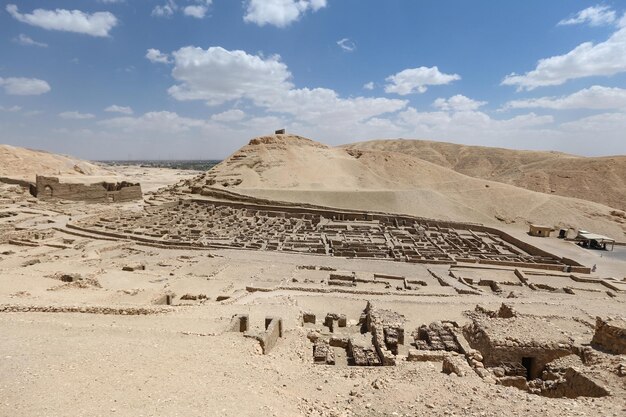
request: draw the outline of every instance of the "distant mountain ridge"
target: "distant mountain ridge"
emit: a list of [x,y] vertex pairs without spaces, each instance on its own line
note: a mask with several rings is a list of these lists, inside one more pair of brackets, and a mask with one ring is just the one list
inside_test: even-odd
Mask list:
[[378,140],[349,144],[342,147],[349,149],[370,150],[396,152],[415,157],[453,170],[468,176],[500,182],[543,193],[578,198],[599,203],[622,210],[626,210],[626,155],[599,157],[583,157],[552,151],[523,151],[500,148],[460,145],[451,143],[420,140],[394,139],[396,140]]

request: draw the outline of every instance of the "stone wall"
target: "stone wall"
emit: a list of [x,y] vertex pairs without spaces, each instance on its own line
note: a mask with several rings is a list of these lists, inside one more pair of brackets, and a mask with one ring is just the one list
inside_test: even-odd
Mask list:
[[116,202],[125,202],[143,199],[140,183],[130,183],[126,182],[112,183],[102,182],[90,184],[74,183],[61,183],[58,178],[54,177],[36,176],[35,196],[40,199],[59,199],[99,203]]
[[616,354],[626,354],[626,322],[623,320],[604,320],[597,316],[595,333],[591,343],[599,347],[603,350]]

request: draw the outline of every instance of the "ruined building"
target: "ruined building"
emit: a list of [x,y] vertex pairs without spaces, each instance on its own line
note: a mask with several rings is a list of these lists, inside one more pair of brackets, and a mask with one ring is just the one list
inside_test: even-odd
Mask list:
[[59,199],[97,203],[118,202],[125,202],[139,200],[143,198],[140,183],[121,182],[115,183],[102,182],[90,184],[76,183],[61,183],[57,177],[47,177],[37,175],[35,187],[31,187],[31,194],[40,199]]
[[574,353],[573,341],[567,337],[555,326],[541,317],[527,316],[518,316],[507,308],[502,308],[497,316],[492,317],[479,311],[473,316],[473,322],[464,327],[464,334],[471,347],[479,351],[483,355],[485,367],[499,367],[505,370],[506,376],[522,376],[529,380],[540,377],[547,364],[556,359]]

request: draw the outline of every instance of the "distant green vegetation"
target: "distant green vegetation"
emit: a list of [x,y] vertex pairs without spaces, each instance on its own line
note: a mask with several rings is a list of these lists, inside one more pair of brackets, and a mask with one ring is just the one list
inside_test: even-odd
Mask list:
[[165,168],[187,170],[207,171],[222,161],[220,160],[126,160],[122,161],[97,161],[107,165],[114,166],[131,165],[143,167],[160,168]]

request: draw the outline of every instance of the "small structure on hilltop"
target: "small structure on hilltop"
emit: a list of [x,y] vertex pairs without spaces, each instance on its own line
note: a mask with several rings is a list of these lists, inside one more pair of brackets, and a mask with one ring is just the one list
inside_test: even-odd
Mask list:
[[[585,248],[593,249],[597,249],[608,250],[613,251],[615,242],[615,239],[602,235],[593,233],[583,230],[579,230],[576,238],[575,239],[579,245]],[[607,249],[607,245],[611,245],[609,250]]]
[[57,177],[48,177],[37,175],[35,187],[31,188],[31,194],[40,199],[59,199],[90,202],[96,203],[119,202],[125,202],[139,200],[143,198],[140,183],[131,183],[123,181],[116,183],[100,182],[91,184],[75,183],[61,183]]
[[549,237],[551,232],[555,229],[549,226],[532,224],[530,226],[529,235],[533,236],[542,237]]
[[279,129],[275,131],[275,133],[276,135],[281,134],[286,134],[286,130],[283,128],[284,129]]

